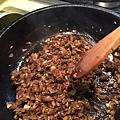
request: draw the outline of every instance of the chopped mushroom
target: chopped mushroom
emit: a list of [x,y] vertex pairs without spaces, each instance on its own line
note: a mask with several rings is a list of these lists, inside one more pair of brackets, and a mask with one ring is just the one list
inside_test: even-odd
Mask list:
[[[83,36],[78,38],[73,34],[69,34],[59,33],[45,40],[46,44],[43,46],[43,50],[37,53],[33,53],[26,58],[26,62],[24,66],[19,70],[21,71],[13,70],[11,73],[11,78],[13,85],[17,85],[16,102],[7,102],[6,104],[8,109],[12,109],[15,114],[14,119],[28,120],[32,119],[37,120],[91,120],[99,118],[103,118],[103,116],[97,116],[97,112],[103,111],[103,107],[101,111],[100,105],[90,105],[88,98],[90,97],[85,94],[89,93],[91,94],[94,90],[94,95],[99,102],[106,101],[103,105],[104,105],[104,111],[106,111],[106,116],[105,114],[104,120],[108,120],[109,119],[114,120],[114,113],[113,111],[118,103],[118,101],[120,98],[120,88],[119,90],[120,82],[120,67],[119,52],[120,46],[116,51],[113,57],[113,62],[109,61],[108,57],[105,61],[103,61],[97,68],[78,80],[72,80],[70,76],[76,62],[80,60],[84,55],[92,46],[86,42]],[[87,114],[91,109],[94,110],[94,114]],[[106,72],[111,72],[112,80],[110,77]],[[76,33],[76,29],[71,32]],[[29,41],[25,44],[31,44]],[[13,57],[12,53],[9,57]],[[113,94],[107,94],[111,92]]]

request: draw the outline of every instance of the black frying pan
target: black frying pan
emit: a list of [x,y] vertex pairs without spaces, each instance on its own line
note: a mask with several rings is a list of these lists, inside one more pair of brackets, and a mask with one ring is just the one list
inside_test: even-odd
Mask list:
[[[60,5],[56,6],[53,6],[37,10],[26,15],[21,18],[7,28],[2,34],[0,40],[0,120],[13,120],[12,113],[12,112],[6,109],[6,106],[5,101],[15,101],[15,86],[12,85],[10,81],[10,75],[9,75],[12,70],[17,68],[18,69],[21,67],[24,62],[24,58],[33,52],[36,52],[42,49],[42,47],[40,47],[39,42],[44,40],[44,39],[57,33],[61,31],[70,31],[74,29],[80,32],[85,32],[92,36],[97,43],[99,41],[98,40],[102,38],[115,28],[120,25],[120,15],[109,10],[103,8],[87,5]],[[28,50],[29,51],[23,53],[21,50],[22,48],[27,48]],[[32,42],[33,46],[26,45],[27,40],[28,41]],[[11,53],[15,54],[13,58],[9,58],[9,56],[10,52]],[[116,120],[119,120],[120,116],[119,114],[116,114]],[[119,113],[119,111],[116,112]]]

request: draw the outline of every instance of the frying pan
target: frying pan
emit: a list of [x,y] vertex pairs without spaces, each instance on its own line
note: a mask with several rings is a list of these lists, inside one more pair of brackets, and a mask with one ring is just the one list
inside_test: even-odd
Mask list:
[[[66,32],[68,32],[74,30],[74,29],[78,31],[84,33],[88,33],[84,35],[86,35],[86,38],[88,34],[97,42],[106,35],[114,29],[120,25],[120,15],[110,10],[105,9],[103,8],[90,5],[55,5],[57,6],[52,6],[37,10],[29,13],[24,16],[18,20],[8,27],[6,29],[1,35],[0,42],[0,119],[3,120],[14,120],[12,115],[14,114],[10,111],[6,109],[6,101],[15,101],[15,92],[16,86],[12,85],[11,81],[10,80],[10,72],[14,69],[18,69],[18,71],[23,64],[24,64],[24,60],[30,53],[35,52],[41,50],[43,45],[44,45],[44,39],[53,35],[61,31]],[[116,120],[120,118],[118,109],[116,112]],[[27,48],[27,52],[22,52],[21,49],[23,48]],[[10,54],[12,53],[14,54],[13,58],[9,58],[9,54]],[[32,46],[26,44],[28,41],[32,43]]]

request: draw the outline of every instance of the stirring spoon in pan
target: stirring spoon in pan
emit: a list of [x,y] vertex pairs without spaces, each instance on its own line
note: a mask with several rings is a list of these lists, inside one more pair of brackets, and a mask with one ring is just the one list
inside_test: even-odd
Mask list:
[[91,48],[82,59],[76,64],[74,69],[71,75],[71,76],[73,79],[77,79],[88,73],[89,71],[94,69],[96,67],[111,53],[120,45],[120,26],[118,27],[113,31],[101,40],[93,47],[92,46],[92,50]]

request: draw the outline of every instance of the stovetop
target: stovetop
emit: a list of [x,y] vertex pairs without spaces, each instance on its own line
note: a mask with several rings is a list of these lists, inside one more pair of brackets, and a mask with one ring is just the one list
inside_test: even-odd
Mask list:
[[0,17],[4,16],[6,14],[12,13],[16,13],[23,14],[21,15],[28,13],[26,12],[30,12],[37,9],[45,7],[50,5],[57,4],[65,4],[69,2],[67,2],[56,0],[4,0],[0,5]]
[[[51,5],[60,4],[73,4],[75,3],[80,4],[82,3],[87,4],[85,3],[90,4],[95,4],[92,1],[94,0],[0,0],[0,31],[4,30],[5,28],[6,27],[17,19],[21,17],[23,17],[21,16],[27,13],[35,10],[41,8],[46,7]],[[116,11],[120,13],[120,5],[118,6],[113,8],[109,8]],[[78,2],[75,2],[76,1]],[[80,2],[81,1],[83,2]]]
[[111,9],[116,11],[120,13],[120,0],[63,0],[61,1],[69,2],[73,4],[84,4],[82,3],[87,4],[92,4],[103,7]]
[[[96,5],[94,1],[100,1],[98,0],[0,0],[1,1],[0,4],[0,18],[7,14],[13,13],[17,13],[23,15],[34,10],[48,6],[56,4],[67,4],[71,3],[73,4],[75,3],[80,4],[84,3],[85,4],[94,4]],[[120,2],[117,2],[117,4],[119,6],[111,7],[109,8],[118,12],[120,12]],[[97,5],[101,5],[101,6],[106,3],[110,3],[111,4],[110,2],[98,2],[101,3]],[[112,4],[116,3],[116,2],[112,2]]]
[[57,0],[0,0],[0,33],[8,26],[16,20],[18,19],[27,13],[35,10],[38,9],[52,5],[59,4],[68,4],[68,2],[61,1]]

